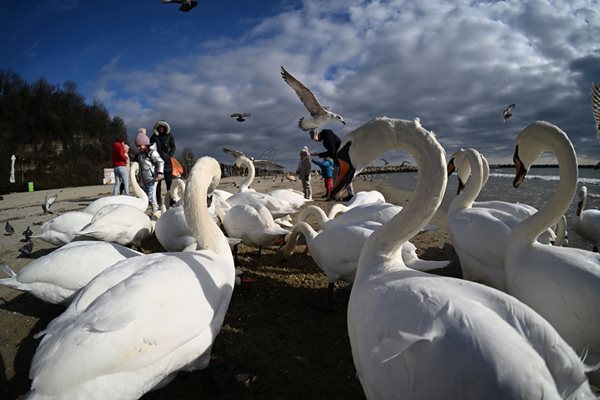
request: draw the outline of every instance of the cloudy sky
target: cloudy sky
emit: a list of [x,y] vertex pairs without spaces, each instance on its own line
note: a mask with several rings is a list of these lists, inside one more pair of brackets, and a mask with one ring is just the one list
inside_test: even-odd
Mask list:
[[[36,2],[1,2],[0,68],[16,72],[31,82],[42,76],[55,85],[74,80],[89,103],[99,99],[111,113],[125,119],[131,142],[140,126],[150,129],[158,118],[169,120],[179,148],[192,148],[197,156],[210,155],[230,163],[230,157],[220,151],[225,145],[259,158],[264,152],[291,170],[296,166],[298,150],[305,145],[316,151],[321,149],[296,123],[307,111],[279,75],[281,65],[313,90],[320,102],[343,116],[347,124],[327,123],[341,138],[373,117],[384,116],[407,119],[420,118],[424,127],[434,131],[448,154],[461,147],[475,147],[493,162],[511,162],[515,135],[533,120],[546,120],[560,126],[572,139],[581,163],[600,161],[600,146],[590,108],[591,82],[600,82],[600,2],[595,0],[531,0],[485,1],[401,0],[379,1],[349,0],[242,0],[200,0],[197,8],[185,14],[175,4],[162,4],[160,0],[105,0],[101,1],[51,0]],[[501,112],[509,103],[516,103],[513,117],[504,125]],[[239,124],[228,115],[241,111],[253,113],[247,121]],[[393,151],[384,158],[399,163],[408,156]]]

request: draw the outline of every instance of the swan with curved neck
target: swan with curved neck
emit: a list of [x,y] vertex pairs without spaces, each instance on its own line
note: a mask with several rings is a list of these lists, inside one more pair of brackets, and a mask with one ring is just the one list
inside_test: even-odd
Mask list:
[[32,385],[29,395],[31,399],[56,397],[129,399],[138,398],[154,387],[167,384],[178,371],[200,369],[208,366],[212,344],[219,331],[231,298],[235,276],[233,258],[226,238],[212,219],[207,209],[207,196],[220,180],[220,167],[217,161],[208,156],[198,160],[191,172],[184,197],[185,215],[198,244],[204,250],[176,253],[157,253],[126,259],[114,265],[93,279],[76,297],[64,313],[50,323],[33,359],[30,374]]
[[446,185],[446,164],[443,150],[432,134],[413,121],[377,118],[350,133],[341,144],[340,176],[335,191],[341,191],[351,179],[345,179],[345,174],[360,170],[386,151],[397,148],[408,151],[417,163],[419,172],[413,197],[395,217],[374,232],[363,247],[348,307],[348,329],[354,362],[367,399],[395,398],[398,394],[415,399],[448,398],[474,399],[527,398],[559,398],[576,394],[586,398],[594,398],[586,379],[583,364],[574,352],[542,318],[517,300],[497,290],[468,281],[428,274],[407,268],[398,253],[401,245],[428,223],[440,205]]
[[571,220],[572,228],[579,234],[592,243],[594,252],[598,252],[598,247],[600,243],[600,211],[595,209],[586,209],[587,193],[587,186],[582,186],[578,193],[578,199],[576,211]]
[[[517,137],[514,157],[516,173],[513,185],[519,187],[532,163],[545,151],[550,151],[555,155],[559,165],[559,181],[555,193],[537,213],[519,223],[513,230],[509,239],[505,261],[506,280],[508,293],[519,299],[534,309],[550,322],[567,342],[578,352],[588,352],[586,362],[595,363],[600,362],[600,316],[592,305],[600,303],[600,254],[574,248],[547,246],[536,243],[535,238],[564,214],[570,205],[577,187],[578,170],[576,154],[569,138],[559,127],[543,121],[538,121],[529,125]],[[600,384],[600,374],[594,373],[591,378],[593,383]]]
[[106,196],[98,199],[94,201],[81,211],[87,213],[94,215],[102,208],[107,205],[114,204],[124,204],[133,206],[137,208],[141,211],[145,212],[148,206],[148,197],[144,190],[142,189],[137,181],[137,175],[139,171],[139,164],[136,162],[132,162],[130,166],[130,181],[134,192],[137,197],[124,195]]

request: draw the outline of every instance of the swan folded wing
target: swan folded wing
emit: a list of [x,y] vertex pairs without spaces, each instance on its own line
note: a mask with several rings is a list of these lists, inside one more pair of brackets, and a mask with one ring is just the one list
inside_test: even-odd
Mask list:
[[[98,296],[85,311],[60,329],[56,335],[46,336],[40,345],[33,360],[31,369],[32,387],[39,393],[56,393],[75,386],[101,375],[132,371],[155,363],[210,328],[216,310],[220,308],[222,299],[208,297],[208,291],[214,295],[216,288],[205,288],[205,284],[210,286],[211,282],[199,282],[198,278],[185,262],[171,258],[168,264],[159,262],[140,270]],[[198,357],[201,353],[192,356]]]
[[[418,284],[394,281],[375,287],[368,296],[377,296],[377,292],[393,291],[394,295],[387,295],[379,306],[395,311],[391,313],[378,313],[376,318],[365,309],[362,318],[358,314],[349,323],[349,329],[376,332],[383,332],[372,325],[385,326],[384,334],[377,337],[365,337],[371,345],[359,347],[370,351],[358,356],[364,359],[358,364],[371,366],[361,370],[362,374],[389,397],[393,394],[387,391],[402,388],[422,392],[439,393],[439,389],[428,388],[433,379],[449,397],[479,393],[488,393],[494,387],[519,392],[523,398],[532,382],[536,382],[547,393],[554,391],[554,383],[545,361],[520,334],[496,312],[487,305],[495,299],[470,298],[469,287],[477,284],[461,281],[447,285],[425,276],[423,282]],[[570,387],[578,387],[586,376],[581,373]],[[413,282],[422,279],[417,277],[406,279]],[[501,293],[485,287],[486,292]],[[514,369],[515,364],[523,367]]]

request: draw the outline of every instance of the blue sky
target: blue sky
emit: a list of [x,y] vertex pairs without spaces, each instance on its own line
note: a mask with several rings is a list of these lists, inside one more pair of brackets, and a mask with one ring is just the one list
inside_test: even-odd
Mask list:
[[[275,148],[273,160],[293,170],[299,149],[306,145],[316,151],[322,147],[297,128],[297,119],[307,114],[302,104],[280,77],[280,65],[310,87],[322,103],[343,116],[347,124],[327,124],[342,137],[375,116],[387,116],[406,119],[420,118],[424,127],[433,130],[449,155],[460,147],[475,147],[492,162],[511,162],[515,136],[530,122],[541,119],[557,124],[571,137],[582,163],[600,161],[600,150],[590,106],[591,83],[600,81],[600,3],[595,0],[470,1],[408,0],[373,1],[351,0],[226,1],[200,0],[197,8],[185,14],[174,4],[162,4],[160,0],[102,1],[57,0],[26,2],[13,0],[1,2],[0,68],[18,73],[29,82],[44,76],[52,85],[72,80],[89,103],[99,99],[111,113],[124,118],[131,142],[140,126],[150,129],[158,118],[169,120],[179,148],[192,148],[197,156],[210,155],[222,161],[232,161],[220,148],[226,145],[258,158],[266,149]],[[514,115],[507,124],[502,123],[502,108],[515,102]],[[244,124],[234,121],[228,115],[241,110],[253,114]],[[392,152],[384,158],[398,163],[407,158],[402,152]]]

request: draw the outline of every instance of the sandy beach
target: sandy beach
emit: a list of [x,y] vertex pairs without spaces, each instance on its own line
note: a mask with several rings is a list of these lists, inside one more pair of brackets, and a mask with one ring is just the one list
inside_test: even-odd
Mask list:
[[[206,383],[201,371],[180,374],[168,386],[144,395],[144,399],[191,399],[204,398],[227,399],[363,399],[364,395],[355,374],[346,326],[346,308],[351,286],[338,282],[334,296],[335,312],[318,311],[325,297],[327,284],[325,276],[307,254],[302,254],[302,246],[285,262],[275,247],[264,249],[259,258],[255,249],[241,246],[238,265],[253,282],[236,286],[225,321],[213,347],[211,364],[234,363],[256,375],[256,380],[248,387],[228,393],[214,393]],[[4,399],[16,399],[28,392],[30,384],[28,376],[31,360],[39,341],[32,337],[64,310],[63,306],[47,304],[31,295],[0,286],[0,395]],[[0,260],[17,272],[32,260],[53,251],[56,247],[38,239],[33,239],[33,254],[28,258],[18,257],[23,237],[21,233],[29,226],[34,233],[38,233],[41,224],[55,216],[43,213],[41,205],[46,195],[59,194],[52,210],[57,213],[81,209],[95,199],[112,193],[112,186],[90,186],[54,190],[7,194],[0,202],[0,222],[3,232],[6,221],[15,227],[15,235],[3,235],[0,244]],[[432,222],[439,230],[420,234],[411,240],[417,247],[421,258],[432,260],[452,260],[450,267],[435,272],[451,276],[460,276],[460,269],[446,229],[446,214],[439,210]],[[382,192],[388,202],[403,206],[410,198],[412,193],[385,186],[376,179],[371,182],[359,177],[355,183],[355,191],[376,189]],[[300,182],[256,177],[253,186],[258,191],[286,188],[302,189]],[[314,203],[327,211],[334,202],[319,201],[324,189],[318,179],[313,183]],[[143,243],[143,252],[149,253],[163,250],[153,235]],[[234,183],[242,180],[238,177],[222,178],[220,188],[235,192]]]

